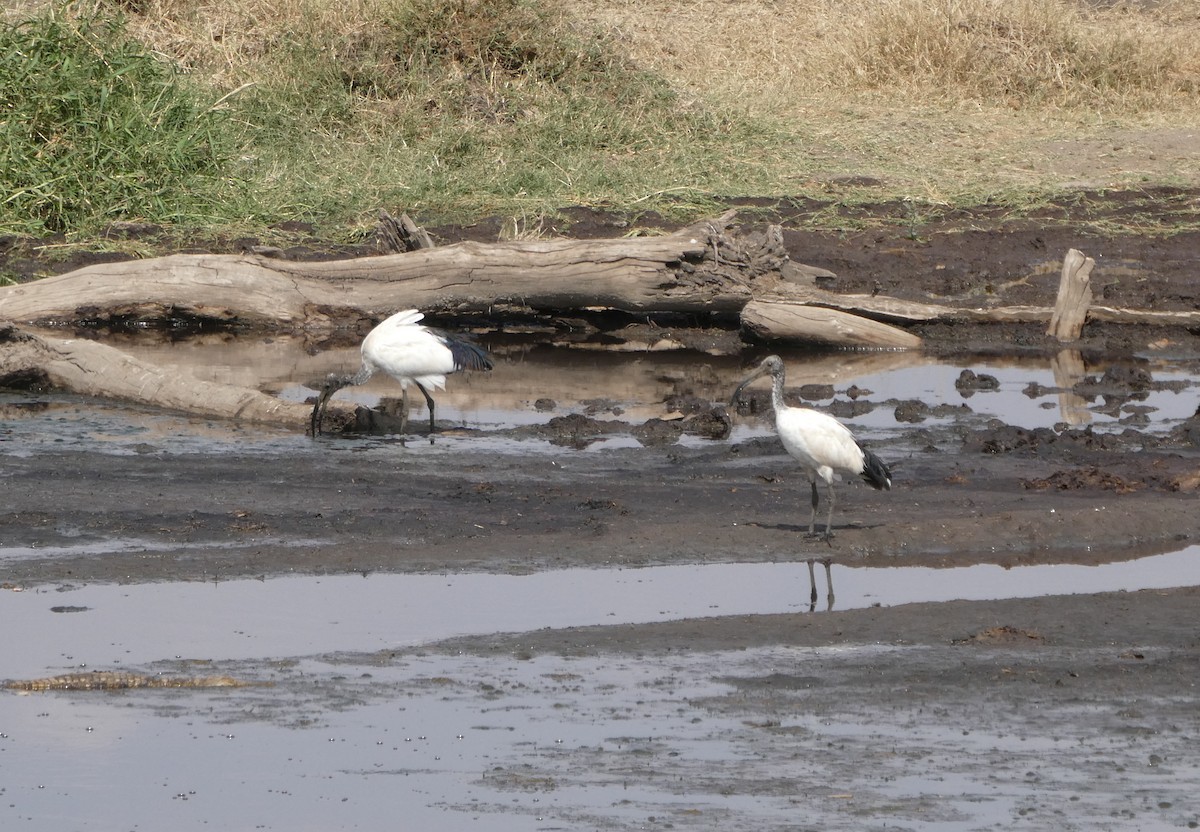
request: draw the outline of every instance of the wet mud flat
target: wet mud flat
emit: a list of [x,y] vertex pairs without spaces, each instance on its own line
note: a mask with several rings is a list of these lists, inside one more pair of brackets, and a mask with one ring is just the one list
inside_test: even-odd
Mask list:
[[[975,370],[979,388],[955,390],[960,367],[923,365],[889,385],[855,377],[863,357],[786,354],[792,393],[845,419],[894,469],[892,492],[841,483],[832,543],[807,539],[807,487],[754,407],[737,414],[728,440],[682,430],[683,421],[724,399],[753,356],[719,359],[701,351],[611,365],[576,352],[551,362],[505,348],[493,379],[455,378],[439,406],[439,436],[304,437],[183,419],[46,394],[6,394],[1,402],[0,623],[12,636],[0,676],[24,680],[100,670],[122,675],[234,679],[240,687],[0,691],[0,823],[27,830],[393,828],[398,816],[423,829],[1182,829],[1199,827],[1198,595],[1200,448],[1194,381],[1200,342],[1191,330],[1088,326],[1076,349],[1084,377],[1024,376],[1031,360],[1048,366],[1057,351],[1036,328],[924,326],[929,355]],[[921,299],[966,295],[1008,303],[1048,304],[1058,276],[1050,263],[1072,245],[1099,259],[1094,280],[1105,302],[1139,308],[1194,309],[1196,237],[1084,234],[1050,220],[1003,227],[981,215],[827,235],[784,221],[793,259],[838,271],[837,288]],[[353,362],[353,348],[294,360],[295,350],[278,339],[218,361],[209,342],[195,369],[297,398],[296,383]],[[831,558],[835,598],[810,601],[806,559]],[[963,595],[938,596],[921,583],[961,574]],[[614,225],[587,213],[571,231],[611,237]],[[576,582],[522,595],[510,586],[560,577]],[[717,572],[716,590],[693,591],[686,571]],[[440,241],[489,237],[484,227],[441,231]],[[523,405],[492,418],[499,387]],[[981,583],[1003,585],[994,598],[966,594]],[[1189,195],[1145,194],[1177,206]],[[726,332],[722,348],[751,349]],[[1096,590],[1089,573],[1117,576]],[[163,346],[166,361],[188,345]]]
[[[435,436],[345,438],[284,435],[260,445],[232,430],[223,446],[188,448],[174,437],[109,437],[106,448],[86,447],[91,440],[50,439],[54,420],[34,451],[5,456],[6,511],[0,522],[9,551],[0,579],[10,583],[224,580],[262,575],[466,570],[512,573],[571,567],[617,567],[826,558],[846,566],[959,566],[972,564],[1103,563],[1180,549],[1199,539],[1200,417],[1188,416],[1164,433],[1130,428],[1025,428],[983,419],[899,428],[872,445],[893,468],[893,490],[878,493],[857,482],[840,482],[833,541],[807,538],[810,489],[770,429],[727,440],[697,439],[642,446],[622,423],[577,416],[548,418],[543,425],[496,430],[450,429]],[[7,448],[23,447],[19,433]]]
[[[80,694],[30,695],[16,705],[45,714],[40,724],[95,725],[114,747],[105,758],[125,767],[118,796],[142,802],[136,817],[164,819],[188,829],[214,823],[237,829],[303,819],[314,828],[378,828],[398,811],[424,828],[555,829],[880,829],[884,828],[1195,829],[1197,645],[1178,628],[1199,600],[1194,589],[994,603],[918,605],[898,609],[722,619],[473,638],[366,654],[343,652],[299,659],[221,663],[218,670],[270,683],[229,692],[121,693],[102,706]],[[138,731],[151,731],[171,753],[150,776],[136,759]],[[101,797],[89,806],[97,816],[123,813]],[[29,812],[29,795],[10,787],[9,798]],[[109,729],[102,712],[118,708],[123,720]],[[150,669],[178,670],[183,662],[165,662]],[[80,788],[61,787],[63,797],[76,798]],[[118,828],[101,822],[80,828]]]
[[[437,437],[310,438],[226,430],[189,442],[186,424],[122,432],[122,419],[73,421],[46,401],[41,418],[63,420],[44,433],[39,420],[13,419],[4,450],[4,626],[55,649],[9,651],[23,677],[103,669],[239,680],[237,689],[5,692],[0,707],[0,758],[7,780],[5,817],[27,828],[111,829],[169,824],[174,828],[382,828],[401,811],[427,829],[833,828],[1195,829],[1200,719],[1194,706],[1200,659],[1196,586],[1082,594],[1036,586],[1008,600],[895,603],[885,587],[848,609],[866,572],[917,567],[1089,568],[1193,549],[1200,527],[1192,478],[1200,465],[1191,417],[1159,430],[1131,427],[1032,429],[961,415],[869,432],[895,470],[893,492],[842,483],[832,543],[806,539],[807,488],[769,430],[641,445],[623,423],[585,417],[498,429],[448,428]],[[382,577],[530,576],[572,572],[624,575],[632,586],[657,567],[792,564],[789,611],[726,613],[720,592],[707,612],[674,619],[669,587],[660,598],[661,619],[571,626],[477,627],[466,636],[431,638],[381,612],[370,633],[311,648],[261,638],[244,606],[223,603],[232,590],[284,588],[254,614],[335,630],[347,613],[333,603],[339,591],[360,605]],[[803,560],[830,556],[837,599],[810,607]],[[508,620],[486,593],[444,605],[495,623]],[[162,636],[146,651],[105,625],[122,608],[135,632]],[[203,592],[194,618],[166,592],[173,586]],[[553,591],[522,605],[552,606]]]

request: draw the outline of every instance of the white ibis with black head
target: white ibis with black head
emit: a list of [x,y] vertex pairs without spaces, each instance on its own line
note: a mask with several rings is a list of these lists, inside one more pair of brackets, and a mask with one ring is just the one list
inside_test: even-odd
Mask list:
[[344,387],[363,384],[377,372],[386,373],[398,381],[402,389],[401,432],[406,428],[408,413],[408,384],[414,384],[421,392],[428,403],[430,432],[434,431],[435,405],[429,389],[444,389],[446,375],[465,370],[491,371],[493,365],[486,353],[477,345],[439,330],[418,324],[425,317],[418,310],[410,309],[392,315],[373,328],[364,339],[361,346],[362,366],[354,375],[330,374],[323,384],[311,417],[311,430],[314,437],[319,434],[325,410],[332,395]]
[[758,378],[770,374],[773,380],[772,403],[775,415],[776,430],[787,452],[799,462],[810,480],[812,491],[812,512],[810,517],[809,534],[814,536],[816,513],[819,501],[817,479],[822,480],[827,485],[829,507],[824,538],[833,537],[832,519],[835,499],[833,484],[835,473],[840,472],[859,476],[878,491],[891,488],[891,474],[887,465],[876,455],[857,441],[850,430],[830,415],[808,408],[794,407],[784,404],[785,369],[781,358],[772,354],[764,359],[751,375],[741,382],[731,398],[731,406],[735,404],[743,389]]
[[[833,535],[832,520],[835,502],[833,480],[837,472],[857,475],[879,491],[891,488],[891,473],[887,465],[871,451],[859,444],[850,430],[830,415],[811,409],[786,405],[783,398],[785,370],[782,358],[771,354],[734,391],[729,404],[734,407],[743,389],[755,380],[769,374],[773,381],[772,400],[776,430],[786,450],[802,467],[811,482],[811,511],[808,535],[815,536],[815,522],[819,499],[817,479],[826,483],[829,504],[825,532],[821,537],[828,541]],[[826,569],[829,596],[832,601],[832,588],[829,578],[830,560],[822,559]],[[817,589],[813,579],[812,597],[815,603]],[[809,560],[810,579],[814,560]]]

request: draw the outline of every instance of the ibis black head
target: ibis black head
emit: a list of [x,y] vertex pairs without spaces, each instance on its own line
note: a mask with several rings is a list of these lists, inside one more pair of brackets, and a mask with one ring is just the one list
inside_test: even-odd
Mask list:
[[769,355],[761,362],[750,375],[745,378],[737,387],[731,397],[729,407],[736,407],[740,395],[744,389],[754,381],[765,375],[782,378],[784,373],[784,365],[782,359],[776,355]]
[[352,377],[330,374],[322,385],[312,412],[310,422],[310,433],[314,438],[321,433],[321,426],[328,402],[334,393],[352,383]]

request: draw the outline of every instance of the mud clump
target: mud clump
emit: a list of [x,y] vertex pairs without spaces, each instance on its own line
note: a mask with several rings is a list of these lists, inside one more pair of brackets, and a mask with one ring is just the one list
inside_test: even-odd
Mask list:
[[671,444],[677,441],[683,433],[683,420],[668,420],[653,418],[638,426],[632,428],[631,433],[642,445],[650,447]]
[[814,384],[803,384],[798,392],[801,398],[808,401],[820,401],[833,398],[835,394],[834,388],[832,384]]
[[1185,446],[1200,447],[1200,407],[1194,414],[1171,431],[1168,438],[1173,442]]
[[914,424],[922,422],[928,418],[951,418],[971,413],[971,409],[965,404],[956,405],[942,404],[932,407],[919,400],[907,400],[899,403],[895,408],[893,416],[897,422]]
[[823,409],[831,415],[844,419],[852,419],[870,413],[876,408],[876,404],[865,400],[861,401],[857,400],[852,401],[836,400]]
[[711,439],[724,439],[730,434],[732,427],[732,422],[727,412],[723,407],[718,406],[689,416],[684,420],[683,431],[688,434]]
[[1003,424],[974,432],[964,442],[963,451],[995,455],[1019,452],[1024,452],[1044,456],[1075,451],[1115,451],[1120,443],[1115,437],[1094,433],[1090,427],[1085,429],[1068,429],[1058,432],[1050,428],[1029,429]]
[[1038,490],[1054,489],[1061,490],[1079,490],[1096,489],[1113,491],[1122,494],[1132,492],[1144,486],[1145,482],[1127,480],[1113,473],[1092,466],[1083,469],[1058,471],[1046,478],[1022,480],[1025,489]]
[[990,627],[965,637],[952,640],[952,644],[1003,645],[1038,644],[1045,642],[1044,637],[1036,631],[1005,625]]
[[918,400],[906,400],[897,405],[894,411],[894,417],[897,422],[906,423],[918,423],[923,421],[929,416],[930,410],[928,405]]
[[968,398],[976,392],[998,390],[1000,386],[999,379],[989,374],[978,374],[969,369],[964,369],[954,383],[962,398]]
[[1153,376],[1145,368],[1125,365],[1114,365],[1106,369],[1102,377],[1098,379],[1090,377],[1081,381],[1074,385],[1074,391],[1082,395],[1112,394],[1129,396],[1139,393],[1143,395],[1154,387]]
[[643,446],[660,446],[674,443],[685,434],[716,440],[728,437],[732,429],[732,421],[724,407],[710,405],[706,402],[706,409],[700,410],[682,418],[651,418],[641,425],[633,427],[630,432]]
[[600,439],[603,435],[612,431],[613,426],[586,415],[576,413],[552,418],[544,425],[534,427],[532,433],[556,445],[580,449]]

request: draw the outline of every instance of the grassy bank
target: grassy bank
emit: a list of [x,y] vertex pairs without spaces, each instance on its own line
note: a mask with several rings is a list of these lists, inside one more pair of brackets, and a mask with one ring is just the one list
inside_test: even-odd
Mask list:
[[1122,4],[1067,0],[805,0],[787,3],[699,1],[685,6],[651,0],[291,0],[144,1],[29,6],[10,12],[1,45],[0,94],[7,117],[0,125],[1,229],[8,232],[89,234],[115,220],[142,220],[207,231],[256,230],[286,220],[310,220],[332,235],[354,236],[384,207],[438,223],[501,214],[519,228],[536,227],[539,217],[571,204],[696,217],[725,195],[814,196],[851,202],[902,199],[930,206],[1000,201],[1017,211],[1065,188],[1200,183],[1200,19],[1191,0]]

